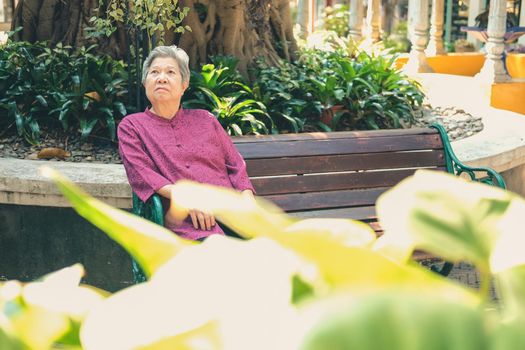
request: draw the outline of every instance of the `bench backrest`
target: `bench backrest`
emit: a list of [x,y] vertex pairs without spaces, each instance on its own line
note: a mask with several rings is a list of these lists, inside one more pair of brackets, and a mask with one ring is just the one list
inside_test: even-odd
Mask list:
[[447,171],[442,138],[436,129],[428,128],[411,129],[282,135],[266,135],[234,138],[234,143],[246,161],[248,173],[258,195],[267,198],[288,212],[301,217],[321,217],[350,218],[368,222],[379,232],[380,228],[373,224],[376,220],[375,203],[379,195],[419,169],[423,168]]

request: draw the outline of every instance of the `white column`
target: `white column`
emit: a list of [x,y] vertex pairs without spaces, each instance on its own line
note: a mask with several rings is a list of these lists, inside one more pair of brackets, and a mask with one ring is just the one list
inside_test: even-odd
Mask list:
[[[522,0],[521,2],[520,13],[519,26],[524,27],[525,27],[525,0]],[[525,35],[524,35],[519,38],[518,43],[525,46]]]
[[443,41],[443,35],[444,13],[444,0],[432,0],[432,10],[431,19],[430,38],[429,43],[426,50],[426,55],[430,56],[441,55],[445,53]]
[[300,34],[299,34],[301,38],[305,39],[315,30],[315,26],[314,22],[315,18],[315,0],[298,0],[297,11],[297,24],[300,30]]
[[6,20],[4,10],[4,1],[2,0],[0,0],[0,22],[6,22]]
[[[476,21],[475,19],[479,14],[485,10],[484,4],[485,0],[470,0],[469,5],[468,22],[468,26],[472,26],[471,27],[476,25]],[[473,43],[478,48],[481,46],[481,42],[474,37],[472,33],[467,33],[467,39],[468,41]]]
[[350,10],[349,23],[350,33],[351,37],[355,40],[359,40],[362,36],[363,22],[364,14],[363,9],[363,0],[350,0]]
[[376,42],[380,40],[380,0],[368,0],[368,4],[366,20],[366,39],[373,41],[371,42]]
[[487,83],[498,83],[510,80],[510,76],[505,71],[503,62],[504,42],[504,36],[506,29],[506,0],[491,0],[489,9],[488,28],[487,27],[488,40],[485,46],[487,52],[484,65],[476,77]]
[[297,24],[299,27],[299,36],[304,39],[308,36],[308,32],[311,27],[309,23],[310,18],[309,9],[309,0],[298,0],[297,9]]
[[432,72],[433,70],[428,64],[424,50],[425,50],[428,38],[429,16],[429,4],[428,0],[409,0],[409,9],[408,20],[409,26],[408,30],[412,46],[409,56],[409,59],[403,70],[408,73]]

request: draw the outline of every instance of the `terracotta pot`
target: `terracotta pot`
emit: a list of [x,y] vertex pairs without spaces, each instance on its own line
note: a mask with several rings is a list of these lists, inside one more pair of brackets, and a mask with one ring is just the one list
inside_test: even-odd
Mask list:
[[324,124],[330,127],[332,127],[332,121],[334,116],[337,112],[345,110],[345,109],[343,105],[335,105],[322,111],[320,117],[320,121]]

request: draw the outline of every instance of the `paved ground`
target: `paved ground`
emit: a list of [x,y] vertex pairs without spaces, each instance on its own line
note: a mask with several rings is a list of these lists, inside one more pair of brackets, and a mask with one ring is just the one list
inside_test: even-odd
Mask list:
[[[474,267],[474,266],[468,263],[460,263],[455,265],[449,276],[449,278],[456,280],[465,285],[475,288],[479,288],[480,282],[479,274]],[[493,300],[497,300],[498,298],[495,292],[494,286],[492,284],[491,289],[491,296]]]

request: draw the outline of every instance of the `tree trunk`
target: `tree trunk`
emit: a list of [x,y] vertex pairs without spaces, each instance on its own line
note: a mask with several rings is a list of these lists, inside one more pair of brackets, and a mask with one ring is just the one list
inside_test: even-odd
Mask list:
[[385,33],[392,34],[395,28],[395,26],[399,19],[395,17],[395,11],[398,1],[396,0],[382,0],[382,18],[383,20],[382,27]]
[[15,40],[22,40],[31,42],[40,41],[49,41],[52,47],[60,42],[65,46],[77,47],[88,46],[95,43],[99,44],[98,50],[120,58],[124,55],[126,46],[123,37],[124,32],[120,27],[116,34],[105,40],[98,40],[91,38],[87,38],[87,34],[86,29],[90,26],[89,19],[95,15],[95,11],[98,6],[98,0],[71,0],[67,1],[59,0],[20,0],[15,10],[12,25],[12,30],[18,27],[22,27],[22,30],[15,35]]
[[263,57],[268,63],[276,65],[280,58],[290,60],[295,58],[297,47],[293,36],[289,0],[180,0],[181,6],[190,8],[190,12],[183,22],[193,30],[184,33],[178,44],[187,51],[191,60],[191,66],[195,67],[200,63],[205,63],[210,55],[232,55],[239,59],[239,70],[246,75],[249,66],[256,57]]
[[[247,74],[248,68],[256,57],[263,57],[268,63],[276,65],[280,58],[290,60],[295,58],[297,47],[293,36],[289,0],[180,0],[180,7],[190,7],[190,12],[182,24],[190,26],[192,32],[185,32],[182,36],[167,32],[165,40],[166,44],[177,44],[185,49],[189,54],[192,68],[206,62],[211,55],[232,55],[239,59],[239,69],[243,74]],[[28,41],[49,40],[52,46],[60,43],[74,47],[92,44],[95,40],[86,38],[86,29],[89,25],[89,18],[94,17],[99,0],[20,0],[14,14],[13,27],[24,27],[14,39]],[[120,27],[116,34],[106,40],[99,40],[100,50],[122,59],[128,46],[124,30]]]

